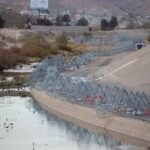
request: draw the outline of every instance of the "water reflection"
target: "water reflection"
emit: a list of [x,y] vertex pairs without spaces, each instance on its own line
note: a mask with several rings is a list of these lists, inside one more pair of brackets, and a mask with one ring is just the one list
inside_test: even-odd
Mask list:
[[99,134],[90,133],[88,130],[81,128],[75,126],[62,120],[55,116],[42,109],[32,98],[28,97],[24,98],[18,97],[0,97],[0,149],[5,150],[51,150],[49,149],[56,150],[96,150],[139,150],[140,148],[124,145],[120,143]]

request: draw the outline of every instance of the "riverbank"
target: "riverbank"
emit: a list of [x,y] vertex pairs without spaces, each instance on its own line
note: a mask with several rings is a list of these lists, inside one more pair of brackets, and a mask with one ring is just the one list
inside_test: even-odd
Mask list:
[[8,88],[4,89],[0,89],[0,97],[7,96],[16,96],[27,97],[31,97],[30,88],[28,87],[22,87],[20,88],[12,88],[6,89]]
[[11,91],[7,90],[9,91],[0,91],[0,97],[5,96],[19,96],[24,97],[28,96],[31,97],[31,93],[27,91],[17,91],[13,90],[15,91]]
[[65,120],[70,122],[78,126],[88,129],[97,133],[98,132],[104,134],[117,140],[122,141],[125,143],[136,145],[142,147],[150,147],[150,125],[149,123],[134,119],[115,116],[105,117],[98,117],[95,111],[89,108],[87,108],[77,105],[69,103],[68,102],[59,100],[53,97],[47,96],[49,95],[45,92],[32,89],[31,92],[33,96],[45,109],[54,114]]

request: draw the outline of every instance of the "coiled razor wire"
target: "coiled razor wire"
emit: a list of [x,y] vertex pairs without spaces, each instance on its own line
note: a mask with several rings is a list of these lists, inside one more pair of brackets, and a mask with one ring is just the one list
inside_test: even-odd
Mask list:
[[92,51],[94,52],[88,52],[81,55],[82,56],[75,57],[70,60],[66,60],[61,56],[60,55],[52,58],[49,58],[40,63],[35,71],[34,71],[30,80],[32,86],[36,87],[40,87],[42,89],[47,90],[47,92],[53,94],[51,93],[56,94],[65,98],[72,101],[73,102],[86,105],[87,101],[88,105],[93,107],[94,108],[104,110],[108,112],[115,112],[120,113],[123,115],[128,115],[132,116],[139,115],[145,115],[145,111],[150,109],[150,96],[144,93],[145,92],[140,93],[139,91],[135,92],[131,90],[128,90],[119,86],[108,84],[100,83],[100,84],[93,82],[95,81],[90,81],[86,78],[74,77],[69,77],[65,72],[65,71],[73,69],[77,69],[83,66],[88,64],[91,61],[97,56],[101,55],[101,52],[97,51]]

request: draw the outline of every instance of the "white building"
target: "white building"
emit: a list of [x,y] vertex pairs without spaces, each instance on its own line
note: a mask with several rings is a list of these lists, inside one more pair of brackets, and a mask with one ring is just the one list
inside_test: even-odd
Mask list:
[[31,0],[30,2],[30,6],[32,10],[38,10],[36,9],[40,10],[38,9],[44,10],[48,10],[49,6],[48,5],[48,0]]

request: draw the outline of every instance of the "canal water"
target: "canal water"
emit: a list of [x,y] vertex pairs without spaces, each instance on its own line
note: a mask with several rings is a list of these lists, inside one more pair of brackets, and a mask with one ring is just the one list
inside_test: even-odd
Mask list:
[[0,150],[143,150],[143,148],[139,148],[135,146],[126,145],[108,138],[102,135],[91,133],[85,129],[77,127],[60,119],[44,110],[30,97],[24,97],[26,98],[18,97],[0,97]]

